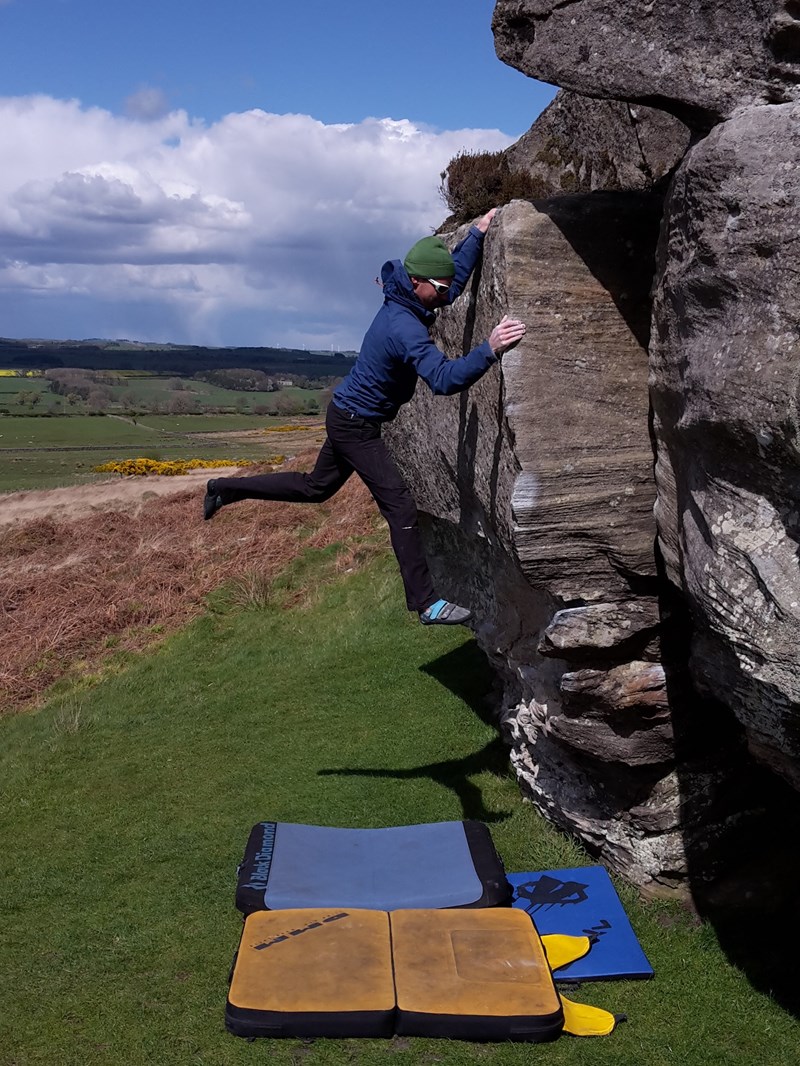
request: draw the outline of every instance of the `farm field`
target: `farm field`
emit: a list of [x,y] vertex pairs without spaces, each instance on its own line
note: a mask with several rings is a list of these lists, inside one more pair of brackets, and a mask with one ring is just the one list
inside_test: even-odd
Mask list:
[[38,414],[49,414],[53,415],[84,412],[89,409],[83,403],[73,407],[63,398],[52,393],[44,381],[35,379],[11,379],[0,376],[0,416],[23,415],[34,411]]
[[137,420],[137,424],[161,431],[188,435],[197,434],[216,434],[221,432],[248,433],[269,428],[273,431],[289,425],[321,425],[325,416],[258,416],[246,414],[224,414],[166,415],[154,414],[140,416]]
[[[276,455],[289,455],[314,444],[323,432],[319,416],[287,418],[246,415],[149,415],[133,420],[118,416],[75,415],[56,418],[16,416],[0,418],[0,493],[85,484],[109,477],[94,472],[94,467],[110,461],[141,457],[163,460],[200,458],[208,460],[241,459],[266,462]],[[264,433],[266,427],[280,428],[288,425],[310,427],[304,431]]]
[[[258,407],[266,407],[277,412],[279,405],[287,400],[298,401],[302,404],[317,399],[321,390],[309,390],[287,386],[276,392],[234,392],[203,381],[188,379],[153,377],[137,377],[122,385],[110,386],[113,397],[111,403],[121,408],[134,409],[155,401],[169,402],[177,397],[192,400],[200,410],[207,407],[236,407],[249,412]],[[183,388],[175,390],[169,388],[169,381],[180,381]]]
[[322,407],[322,389],[284,385],[277,391],[237,391],[192,378],[182,378],[175,375],[120,371],[98,375],[97,391],[86,396],[75,393],[63,395],[53,391],[50,380],[42,376],[19,376],[0,367],[0,415],[51,414],[84,414],[99,410],[108,413],[128,414],[153,412],[174,413],[223,412],[266,415],[271,413],[286,416],[292,413],[317,413]]

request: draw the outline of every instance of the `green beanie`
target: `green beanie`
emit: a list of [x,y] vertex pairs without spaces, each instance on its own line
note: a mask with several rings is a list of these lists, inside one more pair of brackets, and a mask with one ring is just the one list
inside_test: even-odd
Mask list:
[[404,266],[409,276],[424,278],[444,278],[453,277],[455,273],[455,268],[452,256],[446,245],[439,237],[429,236],[421,239],[410,249],[404,261]]

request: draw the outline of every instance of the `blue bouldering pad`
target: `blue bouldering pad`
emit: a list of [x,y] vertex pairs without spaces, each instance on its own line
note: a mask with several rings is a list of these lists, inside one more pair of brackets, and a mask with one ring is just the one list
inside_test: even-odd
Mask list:
[[508,879],[514,888],[513,906],[525,910],[532,918],[540,935],[559,934],[589,937],[592,945],[588,955],[554,972],[555,981],[574,981],[652,977],[654,972],[637,939],[617,893],[605,868],[600,865],[579,868],[508,874]]
[[319,907],[343,907],[382,910],[493,906],[510,903],[511,889],[487,827],[476,820],[369,829],[339,828],[280,822],[262,822],[253,827],[238,874],[236,905],[245,915],[255,911]]

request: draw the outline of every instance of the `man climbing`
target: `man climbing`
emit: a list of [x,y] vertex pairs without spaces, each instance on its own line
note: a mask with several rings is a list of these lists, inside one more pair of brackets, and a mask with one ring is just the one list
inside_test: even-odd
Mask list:
[[238,478],[217,478],[208,482],[203,517],[210,520],[221,507],[247,498],[291,502],[323,502],[336,493],[354,471],[362,478],[389,526],[391,541],[401,571],[408,609],[417,612],[423,624],[459,624],[470,620],[471,610],[437,597],[423,550],[415,502],[381,436],[382,423],[393,419],[402,405],[411,399],[420,376],[436,395],[450,395],[469,388],[508,350],[518,343],[527,329],[522,322],[505,316],[481,345],[460,358],[448,359],[433,343],[428,333],[435,320],[435,310],[452,302],[460,295],[479,257],[485,235],[497,210],[493,209],[471,227],[467,236],[451,253],[439,237],[428,236],[415,243],[402,263],[398,259],[384,264],[381,274],[384,302],[364,338],[358,358],[348,376],[335,389],[326,414],[327,436],[311,473],[285,472]]

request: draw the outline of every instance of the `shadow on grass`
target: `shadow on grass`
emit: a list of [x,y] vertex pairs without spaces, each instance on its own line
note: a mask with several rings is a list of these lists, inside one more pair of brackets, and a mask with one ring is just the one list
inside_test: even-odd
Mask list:
[[[753,987],[766,994],[796,1018],[800,1018],[800,984],[797,979],[797,960],[800,955],[800,930],[797,919],[798,868],[795,843],[800,832],[800,814],[797,796],[787,784],[772,781],[773,793],[765,800],[775,822],[762,827],[760,838],[748,840],[738,860],[711,884],[695,887],[694,902],[699,914],[713,926],[720,945],[732,964],[744,973]],[[770,785],[765,771],[765,797]]]
[[[427,778],[455,793],[459,800],[464,818],[490,823],[505,821],[512,813],[507,811],[495,812],[486,807],[481,789],[469,779],[486,771],[497,776],[507,774],[509,767],[509,753],[506,745],[499,734],[477,751],[461,758],[439,761],[408,768],[355,768],[321,769],[318,776],[354,776],[406,780]],[[435,679],[465,703],[486,724],[495,724],[488,698],[494,679],[489,663],[475,642],[469,642],[421,667],[422,671]]]
[[[661,645],[677,753],[677,773],[681,794],[681,821],[693,905],[700,918],[713,928],[721,950],[756,990],[769,996],[786,1011],[800,1019],[800,983],[797,979],[797,960],[800,955],[800,925],[797,920],[797,897],[800,878],[796,841],[800,835],[800,794],[770,766],[756,761],[751,754],[745,730],[728,705],[694,689],[688,669],[693,653],[694,627],[687,603],[664,577],[660,595],[662,612]],[[751,707],[780,708],[785,697],[774,687],[761,680],[754,695],[755,679],[729,665],[728,692],[750,692]],[[710,784],[698,789],[698,766]],[[664,574],[663,558],[657,553],[660,574]],[[715,804],[709,819],[708,802]],[[787,748],[792,737],[786,730]]]
[[[486,725],[497,725],[490,697],[495,681],[495,676],[488,660],[475,641],[472,640],[420,667],[421,672],[431,677],[465,703]],[[507,769],[509,760],[506,752],[503,769]]]

